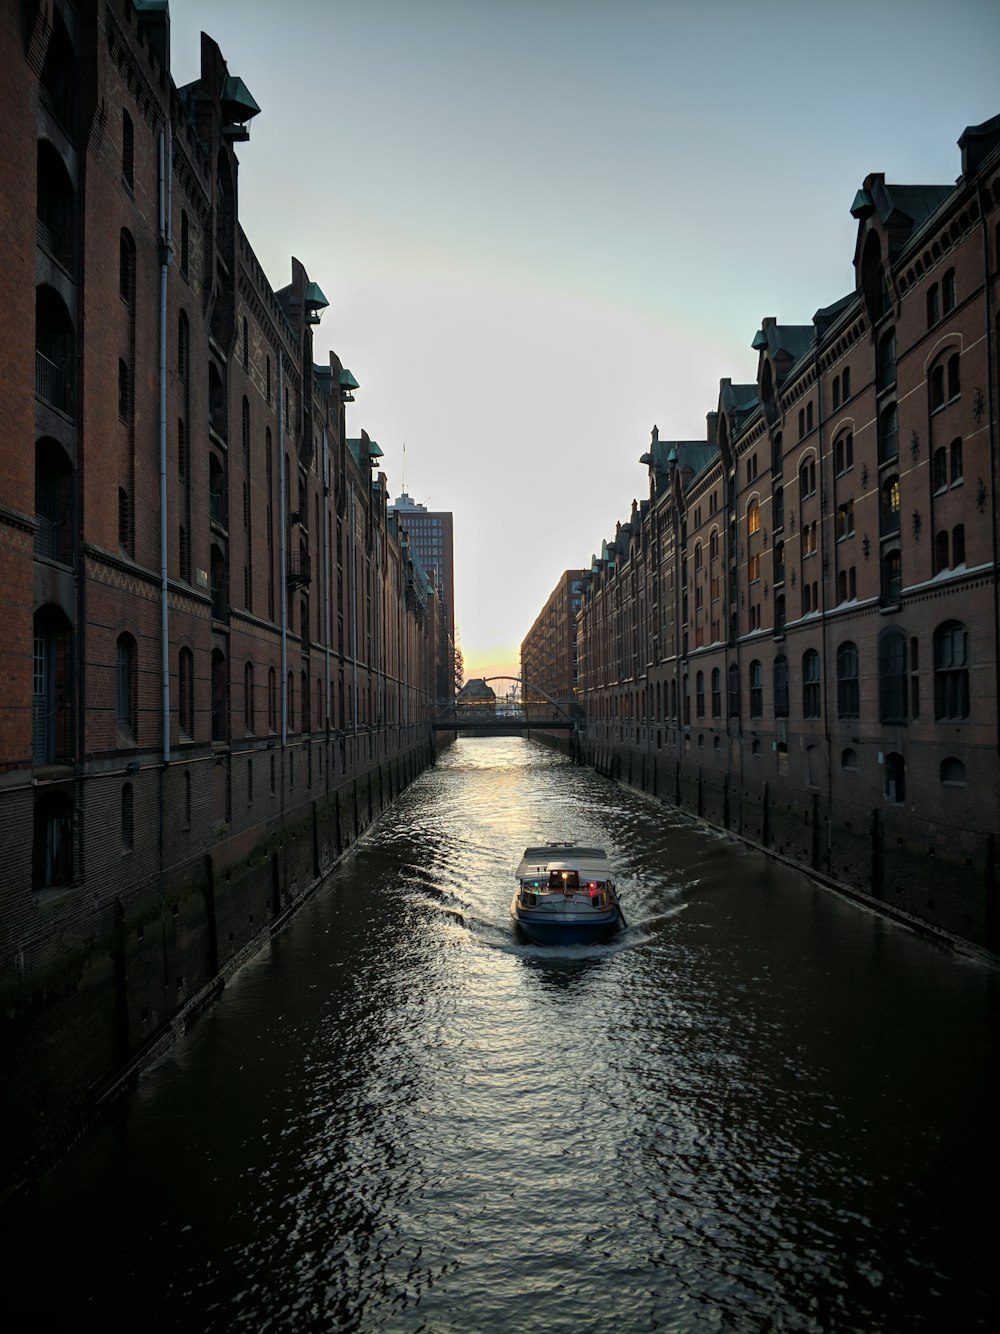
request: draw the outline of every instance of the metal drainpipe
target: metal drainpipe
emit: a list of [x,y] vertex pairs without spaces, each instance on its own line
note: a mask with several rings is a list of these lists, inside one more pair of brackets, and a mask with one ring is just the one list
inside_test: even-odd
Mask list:
[[382,631],[380,566],[382,551],[381,539],[376,534],[376,559],[374,563],[373,580],[374,592],[372,613],[373,617],[373,640],[374,650],[376,691],[375,710],[375,720],[380,745],[382,740],[381,727],[383,718],[382,701],[384,678],[381,659],[382,651]]
[[351,489],[351,619],[352,653],[352,682],[353,734],[357,736],[358,730],[357,610],[357,555],[356,546],[357,536],[356,513],[356,497],[355,488],[352,482]]
[[[989,267],[989,246],[986,212],[982,195],[982,180],[977,182],[976,190],[982,230],[984,299],[987,360],[987,393],[988,435],[991,475],[991,503],[993,514],[991,525],[994,571],[998,568],[999,560],[996,515],[998,476],[998,465],[995,438],[995,404],[993,384],[994,366],[994,355]],[[1000,700],[1000,606],[998,602],[998,584],[994,581],[994,646],[995,700]],[[1000,726],[996,738],[997,749],[1000,754]]]
[[327,429],[324,423],[322,430],[323,515],[323,561],[322,590],[324,615],[325,665],[326,729],[328,734],[331,703],[331,677],[330,654],[331,627],[330,606],[330,589],[328,585],[330,530],[328,500],[330,492],[330,466]]
[[287,695],[287,574],[286,526],[287,522],[285,460],[283,350],[279,349],[278,360],[278,438],[279,460],[279,517],[280,620],[281,628],[281,743],[283,751],[287,743],[288,700]]
[[167,441],[167,278],[171,257],[171,226],[170,222],[171,186],[170,125],[168,120],[166,133],[161,128],[158,145],[160,265],[159,314],[159,461],[160,541],[161,661],[163,752],[163,766],[170,763],[170,671],[168,593]]
[[[814,365],[816,374],[817,416],[817,457],[819,476],[821,515],[820,530],[821,608],[821,631],[822,703],[827,759],[827,792],[828,810],[832,811],[832,774],[833,770],[829,704],[829,674],[826,571],[824,566],[828,536],[824,517],[833,517],[836,526],[836,512],[831,516],[827,515],[826,508],[827,491],[826,484],[825,461],[823,449],[822,374],[818,351],[814,355]],[[827,816],[827,851],[829,855],[832,828],[831,814]]]

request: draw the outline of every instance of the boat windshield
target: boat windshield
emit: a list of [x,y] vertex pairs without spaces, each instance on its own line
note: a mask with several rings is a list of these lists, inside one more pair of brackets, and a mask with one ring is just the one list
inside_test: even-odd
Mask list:
[[565,869],[552,869],[549,874],[548,888],[553,889],[578,889],[580,885],[579,873],[575,870]]

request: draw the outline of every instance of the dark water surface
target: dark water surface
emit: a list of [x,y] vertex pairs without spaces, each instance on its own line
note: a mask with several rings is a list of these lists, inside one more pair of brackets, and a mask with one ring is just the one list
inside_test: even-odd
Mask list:
[[[980,962],[954,956],[819,889],[792,873],[533,744],[502,738],[459,741],[398,803],[265,952],[256,958],[138,1088],[1,1227],[7,1329],[247,1331],[956,1331],[991,1326],[996,1312],[999,974]],[[605,845],[618,869],[628,928],[606,946],[557,950],[520,943],[508,915],[515,867],[526,844],[564,838]]]

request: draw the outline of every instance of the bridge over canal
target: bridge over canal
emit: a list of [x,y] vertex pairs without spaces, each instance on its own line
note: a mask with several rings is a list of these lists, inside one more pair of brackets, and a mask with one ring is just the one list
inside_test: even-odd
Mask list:
[[582,725],[583,719],[575,700],[556,700],[539,687],[525,682],[519,677],[502,675],[476,679],[491,687],[493,682],[506,682],[517,688],[507,690],[505,697],[491,701],[474,697],[468,700],[459,697],[439,702],[439,711],[432,724],[433,730],[494,735],[517,735],[530,730],[560,731],[572,733]]

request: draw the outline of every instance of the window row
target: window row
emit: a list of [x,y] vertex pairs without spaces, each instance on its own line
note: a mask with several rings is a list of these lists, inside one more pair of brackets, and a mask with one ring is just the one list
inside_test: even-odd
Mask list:
[[[894,628],[882,633],[878,649],[878,694],[880,722],[900,722],[920,716],[918,639],[907,640],[902,631]],[[961,622],[949,621],[938,627],[933,637],[934,720],[960,720],[969,717],[970,694],[967,629]],[[859,648],[853,641],[844,641],[836,650],[836,710],[838,719],[851,720],[861,717],[860,668]],[[823,717],[823,684],[819,651],[809,648],[801,658],[801,717],[810,720]],[[703,670],[696,673],[694,697],[695,717],[706,718],[706,706],[710,702],[711,718],[722,718],[722,671],[715,667],[708,678]],[[785,654],[778,654],[772,665],[772,715],[778,719],[790,717],[789,664]],[[764,667],[757,658],[748,666],[749,718],[764,718]],[[740,716],[740,675],[738,665],[731,663],[727,675],[728,717]]]

